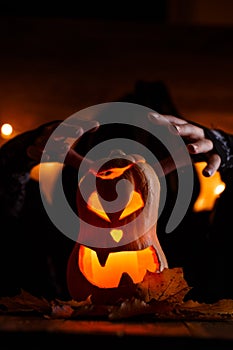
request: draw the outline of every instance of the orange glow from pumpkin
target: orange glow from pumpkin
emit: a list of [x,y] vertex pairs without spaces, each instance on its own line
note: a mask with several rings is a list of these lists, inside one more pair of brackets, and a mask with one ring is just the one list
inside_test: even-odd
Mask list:
[[198,162],[200,163],[195,163],[195,165],[200,182],[200,191],[198,197],[195,202],[194,205],[193,209],[195,212],[204,211],[211,211],[213,208],[215,204],[216,200],[219,196],[225,189],[225,183],[221,180],[220,173],[216,172],[213,176],[209,177],[204,177],[202,173],[202,171],[206,165],[206,162]]
[[132,163],[124,167],[111,168],[100,172],[96,172],[94,169],[90,169],[90,173],[91,171],[96,177],[100,177],[102,179],[113,179],[117,177],[120,177],[122,174],[133,166],[134,166],[135,163],[145,163],[145,161],[144,159],[140,159],[133,163]]
[[[125,208],[120,216],[119,220],[120,220],[126,217],[139,209],[143,208],[144,204],[143,200],[141,196],[138,192],[132,190],[130,198]],[[87,205],[88,209],[94,212],[99,216],[109,222],[110,222],[110,220],[108,216],[104,210],[99,199],[97,191],[94,191],[90,196]]]
[[85,246],[80,246],[79,253],[79,266],[80,270],[87,280],[94,285],[100,288],[117,288],[123,273],[127,273],[131,278],[135,284],[142,281],[147,271],[154,272],[159,271],[159,261],[155,250],[153,247],[149,247],[143,250],[133,251],[123,251],[110,253],[107,259],[105,266],[101,266],[95,251]]
[[119,220],[120,220],[126,217],[134,212],[135,212],[139,209],[143,208],[144,207],[144,203],[142,198],[140,194],[138,193],[139,192],[133,191],[130,199],[124,210],[120,216]]
[[100,201],[98,195],[97,191],[93,191],[88,200],[87,207],[90,210],[96,213],[98,216],[107,221],[110,222],[110,220],[108,216],[104,210]]
[[53,199],[54,191],[57,181],[57,179],[61,172],[63,168],[63,163],[55,162],[44,162],[46,163],[41,163],[33,167],[30,172],[30,178],[35,181],[40,181],[41,188],[44,195],[48,203],[51,204],[53,203]]
[[130,165],[120,168],[113,168],[99,172],[96,175],[95,173],[96,177],[100,177],[102,179],[113,179],[120,176],[127,170],[133,166],[133,164],[128,164]]

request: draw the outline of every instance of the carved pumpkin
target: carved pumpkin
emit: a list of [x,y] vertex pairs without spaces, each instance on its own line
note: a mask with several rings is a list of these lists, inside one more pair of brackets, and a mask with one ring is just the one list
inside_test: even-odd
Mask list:
[[[119,298],[132,296],[135,290],[135,285],[142,281],[147,271],[160,272],[167,266],[167,261],[159,242],[156,231],[160,193],[160,184],[157,176],[152,167],[141,157],[137,155],[126,156],[123,152],[116,152],[100,162],[104,165],[99,167],[100,161],[79,181],[77,192],[77,208],[80,219],[80,228],[77,241],[68,261],[67,272],[67,281],[70,294],[74,300],[85,300],[90,294],[95,302],[111,302]],[[119,192],[119,185],[122,191]]]

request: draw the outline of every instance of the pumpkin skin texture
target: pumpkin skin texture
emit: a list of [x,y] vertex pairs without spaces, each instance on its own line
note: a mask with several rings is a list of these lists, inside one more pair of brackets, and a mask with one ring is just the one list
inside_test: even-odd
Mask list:
[[[99,303],[112,303],[122,298],[128,298],[134,296],[136,292],[136,284],[142,281],[147,270],[158,273],[168,266],[166,258],[158,240],[156,229],[160,194],[160,185],[157,175],[151,166],[140,155],[126,155],[119,150],[117,157],[115,152],[113,159],[111,154],[108,158],[97,161],[90,171],[83,176],[78,185],[76,200],[77,209],[80,219],[80,227],[77,240],[69,258],[67,268],[67,284],[72,299],[79,301],[84,300],[91,295],[92,302]],[[117,187],[121,183],[120,192],[117,192]],[[115,207],[110,205],[118,200]],[[82,196],[85,191],[85,198]]]

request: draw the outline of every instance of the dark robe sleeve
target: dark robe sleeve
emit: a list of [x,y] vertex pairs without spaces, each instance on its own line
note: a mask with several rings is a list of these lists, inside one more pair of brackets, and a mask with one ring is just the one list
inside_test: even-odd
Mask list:
[[0,202],[1,216],[10,216],[17,217],[22,209],[25,195],[25,187],[30,178],[30,171],[38,162],[35,161],[29,158],[27,154],[27,148],[34,143],[35,139],[42,133],[44,128],[52,122],[41,125],[35,129],[27,131],[6,142],[0,149]]
[[205,134],[207,138],[209,138],[213,142],[216,152],[220,155],[221,159],[220,171],[233,168],[233,135],[225,132],[225,131],[217,129],[205,129]]

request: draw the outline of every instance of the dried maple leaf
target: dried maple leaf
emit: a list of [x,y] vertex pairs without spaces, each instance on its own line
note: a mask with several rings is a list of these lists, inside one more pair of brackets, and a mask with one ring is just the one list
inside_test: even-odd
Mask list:
[[17,296],[5,297],[1,297],[0,300],[0,308],[4,312],[13,313],[28,312],[49,313],[51,312],[51,307],[49,302],[45,299],[36,297],[27,292],[23,290],[21,290],[20,294],[16,295]]
[[110,320],[116,320],[125,318],[129,318],[137,316],[146,315],[149,311],[150,306],[146,302],[136,298],[131,298],[133,299],[128,299],[122,302],[119,306],[115,306],[111,311],[108,316]]
[[107,318],[111,306],[104,304],[94,304],[92,301],[92,297],[91,295],[86,298],[86,300],[80,301],[71,300],[67,301],[63,301],[58,299],[52,302],[52,310],[51,317],[56,318],[68,318],[72,319],[87,318]]
[[182,268],[175,268],[171,269],[165,269],[160,273],[154,273],[148,272],[142,282],[136,285],[137,295],[133,297],[122,299],[122,302],[111,304],[95,304],[92,300],[91,294],[86,300],[80,301],[71,300],[65,301],[57,299],[49,302],[45,299],[36,297],[21,289],[21,294],[11,297],[4,297],[0,298],[0,309],[2,312],[13,313],[37,312],[47,318],[80,319],[86,318],[91,319],[106,319],[112,321],[126,319],[138,319],[138,318],[158,320],[211,320],[233,319],[233,300],[229,299],[224,299],[212,304],[200,303],[196,301],[190,300],[184,302],[184,297],[190,289],[184,278]]
[[58,299],[55,300],[51,302],[52,311],[51,312],[51,318],[72,318],[73,314],[74,314],[75,310],[84,309],[89,305],[92,305],[91,299],[90,295],[86,300],[80,301],[71,300],[65,301]]
[[189,300],[185,302],[178,306],[176,310],[176,314],[182,315],[184,319],[201,320],[214,320],[229,319],[233,317],[233,299],[222,299],[212,304],[200,303],[195,301]]
[[49,318],[60,318],[67,319],[71,318],[74,311],[74,309],[69,305],[68,304],[60,305],[53,303],[52,304],[52,310],[50,315]]
[[65,301],[58,299],[57,299],[52,303],[56,303],[56,305],[61,305],[59,306],[65,305],[69,305],[71,308],[76,309],[84,306],[91,305],[92,305],[92,301],[91,296],[90,294],[85,300],[81,301],[77,301],[73,299],[71,300]]
[[134,319],[143,318],[144,321],[147,317],[152,318],[159,318],[158,315],[162,314],[166,314],[168,318],[171,318],[170,315],[173,314],[174,309],[173,305],[165,301],[161,301],[157,302],[147,303],[145,301],[132,297],[134,298],[123,301],[119,306],[114,306],[110,311],[108,317],[109,320],[113,321],[132,318]]
[[172,303],[179,303],[183,302],[184,297],[191,288],[188,285],[184,278],[182,268],[173,268],[171,269],[165,268],[162,272],[158,273],[153,273],[148,271],[144,278],[142,282],[137,285],[137,292],[139,297],[146,302],[149,302],[153,299],[157,301],[168,301]]
[[198,302],[190,300],[179,304],[165,301],[156,301],[154,300],[148,303],[138,299],[133,298],[130,300],[126,300],[117,307],[115,306],[110,310],[108,320],[115,321],[126,319],[130,319],[157,320],[178,320],[213,321],[228,320],[233,318],[233,300],[228,299],[220,300],[213,304],[198,303]]

